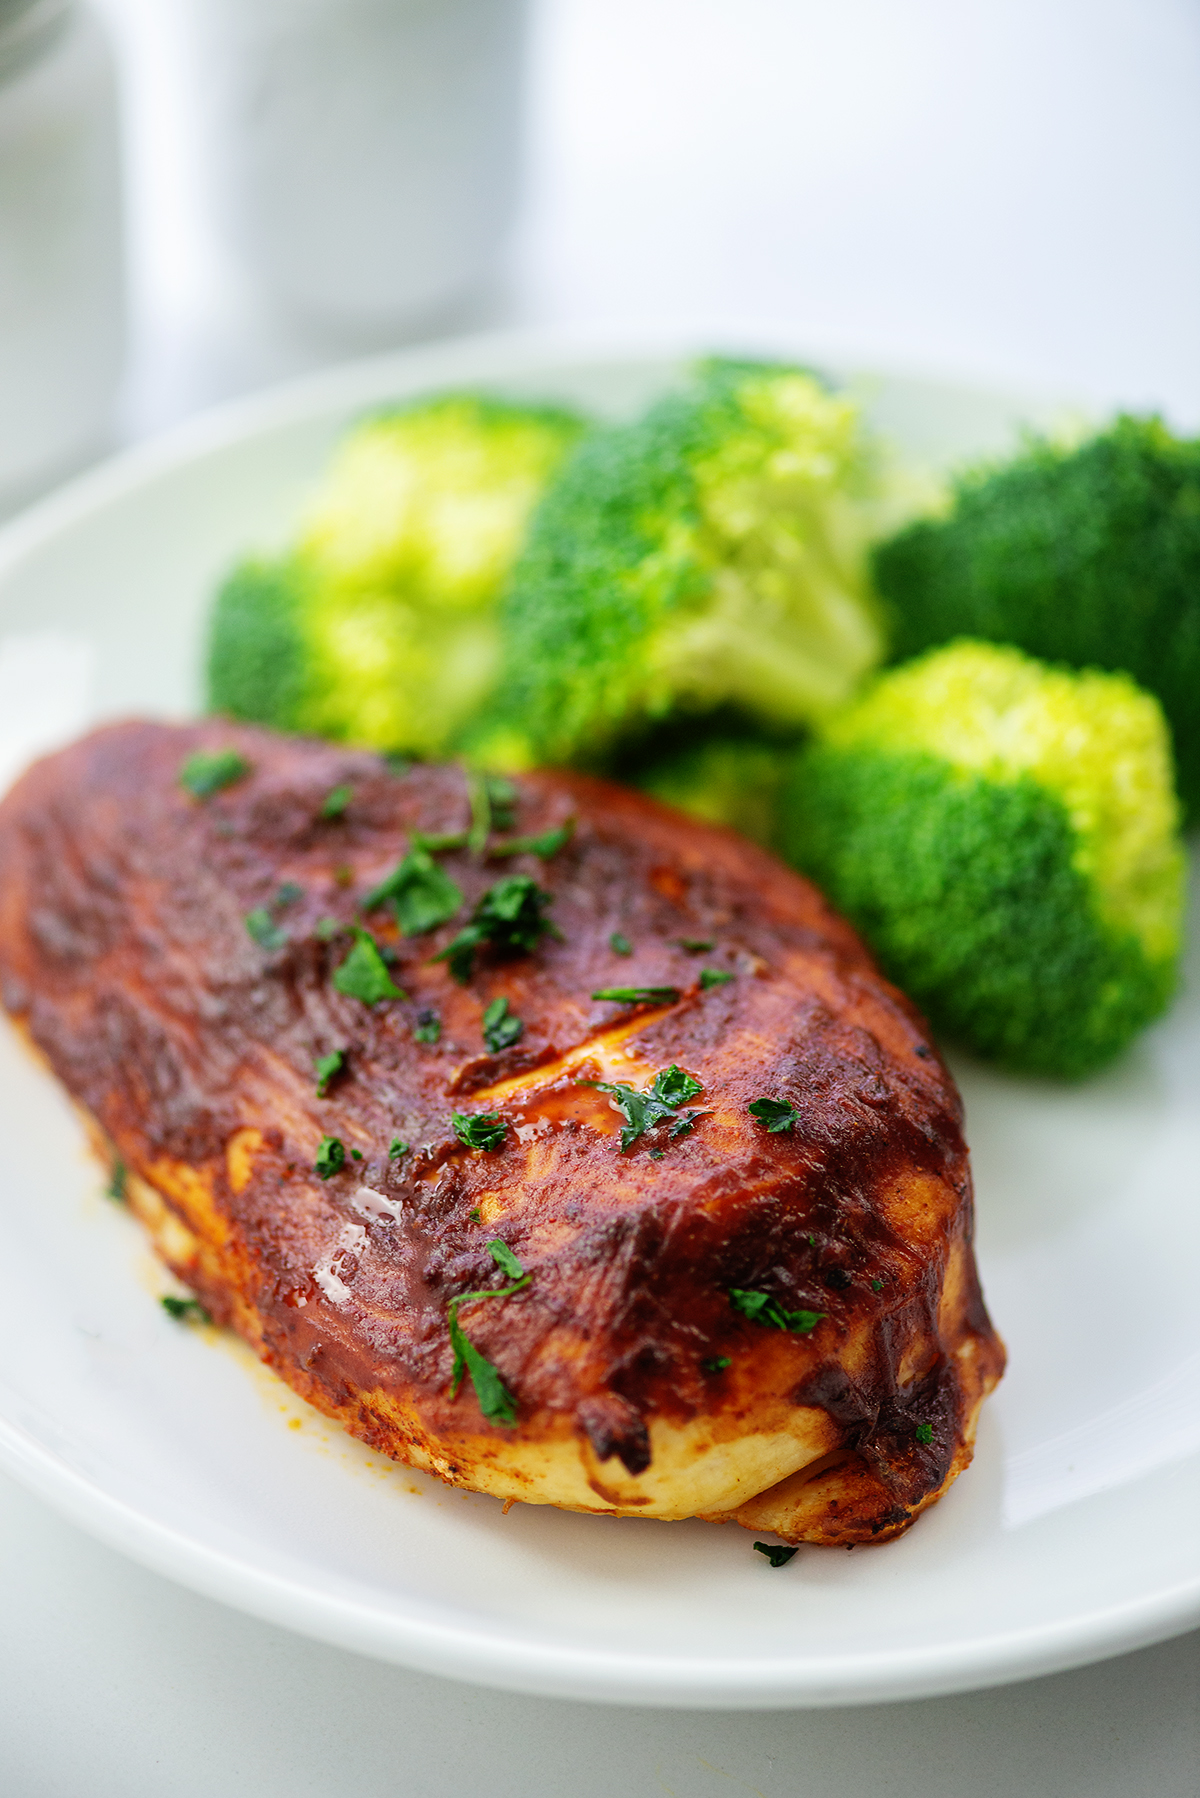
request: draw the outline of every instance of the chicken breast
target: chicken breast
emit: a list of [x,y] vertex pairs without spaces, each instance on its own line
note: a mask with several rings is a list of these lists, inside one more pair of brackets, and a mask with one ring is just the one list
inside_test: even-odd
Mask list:
[[979,1406],[1003,1369],[972,1259],[972,1189],[957,1093],[921,1019],[811,885],[732,833],[701,826],[637,794],[574,774],[532,773],[506,792],[446,767],[397,768],[366,753],[209,720],[195,726],[119,723],[34,766],[0,805],[0,997],[126,1170],[126,1193],[165,1261],[301,1395],[379,1451],[497,1497],[609,1514],[730,1519],[791,1541],[851,1544],[896,1536],[969,1462]]

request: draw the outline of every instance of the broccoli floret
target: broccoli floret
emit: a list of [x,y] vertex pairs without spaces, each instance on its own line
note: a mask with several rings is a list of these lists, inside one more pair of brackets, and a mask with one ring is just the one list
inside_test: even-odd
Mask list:
[[641,419],[585,438],[549,488],[535,515],[503,609],[506,662],[491,716],[473,740],[479,759],[513,768],[544,761],[599,767],[654,722],[735,707],[750,721],[795,730],[840,704],[882,654],[882,636],[866,578],[866,540],[876,522],[877,473],[852,400],[832,394],[803,369],[715,360],[700,366],[689,386],[660,400]]
[[778,847],[780,800],[794,739],[785,742],[717,726],[709,730],[672,733],[656,741],[649,757],[640,751],[613,769],[614,774],[678,809],[705,822],[729,826],[766,847]]
[[234,571],[218,595],[211,631],[208,673],[210,706],[231,716],[428,757],[443,754],[494,679],[498,653],[497,602],[525,533],[530,512],[553,471],[585,427],[575,414],[459,394],[366,419],[343,442],[289,552],[277,560],[250,560]]
[[962,634],[1012,644],[1045,659],[1127,672],[1159,697],[1173,733],[1181,798],[1194,815],[1200,805],[1200,441],[1180,441],[1156,418],[1120,417],[1111,428],[1069,451],[1039,440],[1006,465],[970,473],[959,482],[948,517],[914,523],[875,551],[875,578],[891,615],[894,657],[899,660]]
[[1184,869],[1167,731],[1158,702],[1123,675],[1049,667],[1009,648],[962,640],[884,675],[795,759],[785,806],[786,852],[858,926],[891,977],[926,1009],[935,1027],[1012,1069],[1064,1077],[1082,1076],[1111,1059],[1166,1006],[1175,986],[1180,945]]

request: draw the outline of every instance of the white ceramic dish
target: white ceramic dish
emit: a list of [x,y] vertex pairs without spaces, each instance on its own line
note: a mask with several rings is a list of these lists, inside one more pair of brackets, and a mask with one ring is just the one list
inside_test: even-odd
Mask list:
[[[0,1028],[0,1267],[0,1463],[75,1521],[145,1563],[225,1602],[351,1649],[462,1678],[546,1694],[669,1705],[775,1707],[917,1696],[1027,1677],[1149,1643],[1200,1621],[1200,1368],[1196,1292],[1200,1252],[1200,966],[1193,956],[1186,996],[1119,1068],[1074,1092],[1036,1086],[961,1065],[979,1192],[979,1248],[988,1299],[1012,1355],[1009,1375],[985,1412],[975,1467],[905,1539],[879,1550],[805,1552],[773,1572],[736,1527],[592,1519],[459,1494],[371,1455],[316,1418],[235,1346],[166,1318],[153,1296],[166,1288],[128,1218],[107,1200],[65,1098]],[[204,604],[214,578],[242,548],[280,535],[339,428],[365,406],[441,384],[476,383],[624,408],[664,383],[684,346],[607,350],[526,338],[474,340],[346,369],[204,420],[81,481],[11,527],[0,542],[0,779],[30,752],[98,718],[126,712],[181,714],[196,706]],[[913,455],[933,461],[1000,445],[1031,406],[912,380],[867,382],[878,418]]]

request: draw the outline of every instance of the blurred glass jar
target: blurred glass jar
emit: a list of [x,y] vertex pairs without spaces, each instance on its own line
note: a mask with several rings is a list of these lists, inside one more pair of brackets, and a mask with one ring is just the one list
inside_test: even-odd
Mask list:
[[0,0],[0,511],[10,509],[102,448],[109,437],[124,355],[125,317],[121,197],[116,88],[107,42],[93,14],[69,0]]
[[201,152],[214,226],[239,267],[275,305],[303,323],[348,340],[381,341],[419,326],[472,297],[493,274],[517,201],[525,0],[192,0],[191,19],[201,114]]

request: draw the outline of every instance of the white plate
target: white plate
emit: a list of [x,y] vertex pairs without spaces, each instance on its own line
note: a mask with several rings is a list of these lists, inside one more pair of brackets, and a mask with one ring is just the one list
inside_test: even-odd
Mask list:
[[[1072,1092],[961,1067],[979,1190],[979,1248],[988,1300],[1011,1351],[1010,1373],[985,1412],[974,1469],[898,1544],[855,1552],[803,1550],[785,1570],[772,1571],[740,1528],[581,1517],[456,1493],[373,1456],[315,1417],[237,1347],[169,1321],[153,1298],[164,1286],[128,1217],[106,1199],[65,1098],[0,1030],[0,1462],[74,1520],[148,1565],[236,1606],[352,1649],[458,1677],[539,1693],[670,1705],[772,1707],[910,1697],[1011,1680],[1109,1655],[1184,1630],[1200,1619],[1200,1356],[1196,1324],[1200,1263],[1200,973],[1194,957],[1187,996],[1116,1070]],[[215,416],[86,478],[10,528],[0,544],[0,759],[9,763],[97,718],[129,711],[180,714],[196,706],[202,619],[212,581],[243,547],[279,537],[341,426],[364,406],[440,384],[471,382],[625,408],[662,384],[674,362],[667,348],[601,350],[526,338],[475,340],[349,368]],[[871,386],[876,414],[912,453],[934,460],[1000,445],[1030,406],[917,381],[883,380]]]

